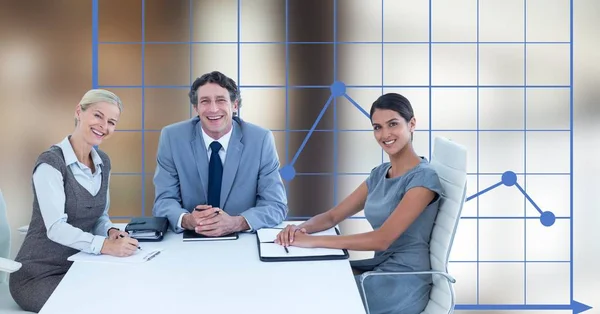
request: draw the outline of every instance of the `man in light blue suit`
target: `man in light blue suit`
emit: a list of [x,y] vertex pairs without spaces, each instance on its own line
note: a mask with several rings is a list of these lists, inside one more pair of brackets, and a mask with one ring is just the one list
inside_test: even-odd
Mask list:
[[157,165],[154,177],[155,199],[153,210],[154,216],[168,218],[171,228],[176,232],[181,232],[185,229],[207,236],[218,236],[235,232],[254,231],[264,227],[272,227],[283,221],[287,214],[287,199],[284,186],[279,173],[279,162],[272,132],[238,118],[237,112],[241,104],[239,89],[234,81],[220,72],[214,71],[197,78],[191,86],[189,97],[197,116],[191,119],[166,126],[161,131],[157,155]]

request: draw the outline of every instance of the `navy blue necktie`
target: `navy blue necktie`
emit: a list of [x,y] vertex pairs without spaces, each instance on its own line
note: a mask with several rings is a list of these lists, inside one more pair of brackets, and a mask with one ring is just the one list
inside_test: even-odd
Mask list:
[[220,207],[220,200],[221,186],[223,170],[223,166],[221,160],[219,156],[219,152],[222,146],[218,141],[214,141],[210,144],[211,152],[209,164],[209,171],[208,194],[208,205],[215,207]]

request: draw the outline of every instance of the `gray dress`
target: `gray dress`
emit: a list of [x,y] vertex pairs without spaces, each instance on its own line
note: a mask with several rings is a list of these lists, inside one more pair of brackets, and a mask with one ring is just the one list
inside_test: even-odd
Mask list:
[[[442,193],[442,188],[436,172],[423,157],[420,164],[399,177],[393,178],[387,178],[388,171],[391,167],[390,163],[385,163],[373,169],[366,181],[368,188],[368,196],[365,204],[364,211],[366,218],[375,230],[381,227],[397,206],[402,198],[408,190],[414,187],[424,187],[436,193],[436,197],[400,237],[385,251],[377,251],[372,259],[351,261],[352,267],[364,271],[400,271],[404,272],[430,270],[429,247],[429,242],[434,222],[438,212],[439,202],[439,197]],[[428,301],[432,283],[430,275],[395,275],[393,276],[372,276],[365,280],[364,284],[369,306],[370,313],[374,314],[385,313],[389,314],[394,313],[410,314],[421,313]],[[355,276],[358,285],[359,276]]]
[[[22,263],[21,269],[10,276],[9,281],[10,293],[17,304],[26,311],[39,312],[69,269],[72,263],[67,260],[68,257],[78,252],[78,250],[62,245],[49,239],[46,234],[47,232],[36,196],[34,186],[34,197],[32,217],[26,237],[15,260]],[[62,150],[57,146],[52,146],[49,150],[41,154],[36,163],[34,170],[42,163],[46,163],[60,171],[64,180],[65,200],[65,211],[68,216],[67,223],[86,232],[91,232],[96,222],[105,210],[108,186],[108,176],[110,172],[110,160],[104,152],[96,150],[103,161],[101,188],[94,197],[82,186],[78,183],[72,172],[66,165]]]

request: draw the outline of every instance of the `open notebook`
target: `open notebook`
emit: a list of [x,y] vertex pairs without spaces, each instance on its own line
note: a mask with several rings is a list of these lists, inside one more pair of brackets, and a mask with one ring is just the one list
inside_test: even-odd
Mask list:
[[[257,231],[257,242],[260,260],[266,262],[289,261],[300,261],[323,260],[346,259],[349,257],[347,250],[322,248],[304,248],[291,246],[287,247],[287,252],[284,247],[278,244],[274,243],[276,236],[283,230],[279,228],[264,228]],[[331,229],[316,233],[313,233],[314,236],[323,235],[339,235],[339,231],[335,228],[331,228]]]
[[109,255],[104,254],[98,255],[81,252],[77,253],[73,255],[68,258],[69,261],[78,262],[85,262],[108,263],[123,263],[127,264],[136,263],[141,263],[149,261],[153,259],[161,253],[162,249],[154,249],[150,250],[137,250],[135,254],[127,257],[117,257]]

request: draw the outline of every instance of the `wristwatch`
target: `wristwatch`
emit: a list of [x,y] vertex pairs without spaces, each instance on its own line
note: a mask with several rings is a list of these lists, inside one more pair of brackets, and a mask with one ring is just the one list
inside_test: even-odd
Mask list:
[[114,229],[118,231],[119,231],[121,230],[115,227],[112,227],[108,229],[107,232],[107,236],[111,235],[110,234],[110,230]]

